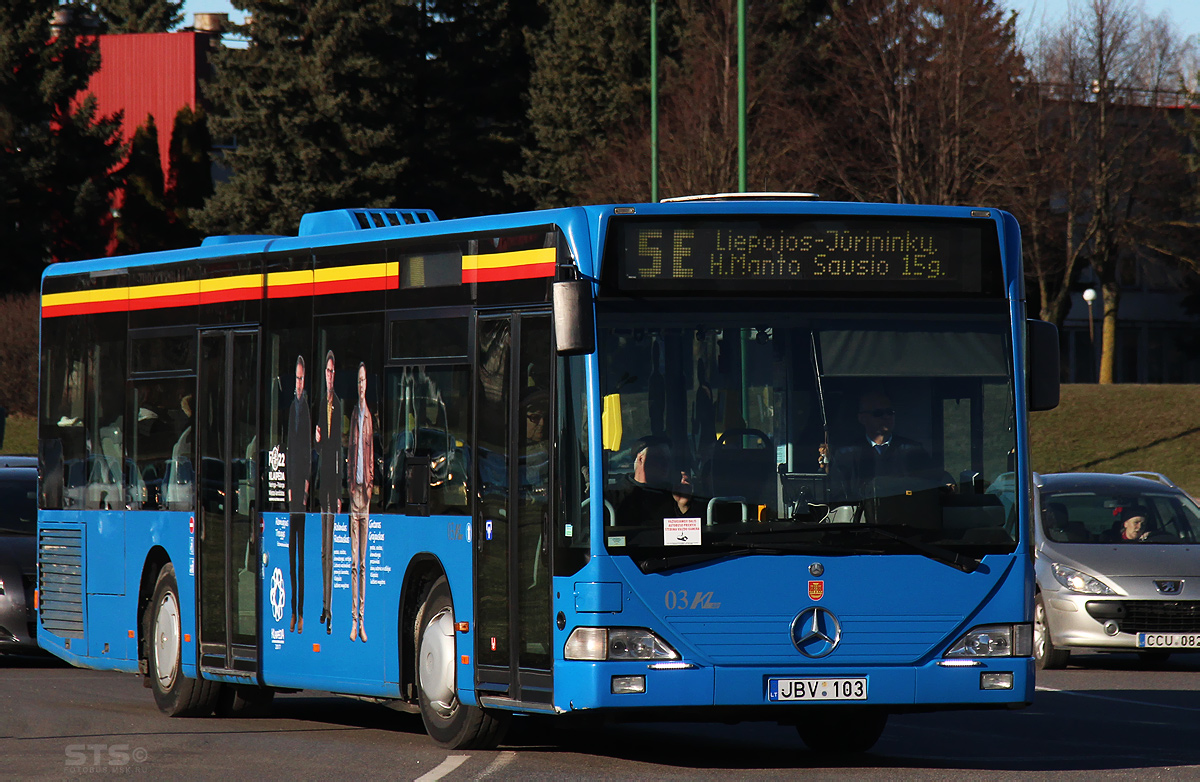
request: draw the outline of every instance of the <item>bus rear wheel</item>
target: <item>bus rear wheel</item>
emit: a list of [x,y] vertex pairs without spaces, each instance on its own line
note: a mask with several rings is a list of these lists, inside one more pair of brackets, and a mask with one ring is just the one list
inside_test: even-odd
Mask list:
[[182,672],[182,638],[179,593],[172,563],[167,563],[159,573],[152,599],[147,608],[143,623],[148,676],[157,706],[163,713],[173,717],[205,716],[212,713],[220,690],[219,683],[185,677]]
[[447,579],[441,576],[426,592],[415,623],[416,675],[420,711],[427,732],[438,745],[453,749],[488,749],[496,747],[502,739],[508,723],[507,715],[494,713],[475,706],[464,705],[458,698],[456,681],[457,659],[453,606]]
[[875,745],[886,726],[889,714],[879,708],[848,708],[823,709],[795,726],[800,737],[813,752],[825,755],[845,755],[866,753]]

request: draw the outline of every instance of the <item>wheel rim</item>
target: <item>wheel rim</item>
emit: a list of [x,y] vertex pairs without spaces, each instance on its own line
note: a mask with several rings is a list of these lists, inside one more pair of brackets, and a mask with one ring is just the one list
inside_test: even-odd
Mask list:
[[180,624],[178,604],[173,593],[167,592],[163,597],[158,607],[154,625],[154,649],[156,674],[159,685],[164,690],[169,690],[175,682],[180,651]]
[[1034,649],[1036,658],[1040,660],[1044,660],[1046,656],[1048,640],[1048,634],[1045,622],[1045,610],[1043,605],[1040,600],[1035,605],[1034,630]]
[[432,617],[424,628],[421,638],[419,671],[420,685],[425,698],[434,711],[443,717],[451,717],[457,705],[454,670],[455,644],[452,610],[446,606]]

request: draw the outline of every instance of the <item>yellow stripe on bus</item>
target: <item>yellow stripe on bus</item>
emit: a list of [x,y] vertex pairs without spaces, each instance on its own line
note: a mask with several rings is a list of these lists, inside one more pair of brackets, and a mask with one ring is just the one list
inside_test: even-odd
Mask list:
[[515,267],[541,264],[554,262],[556,258],[556,248],[540,248],[535,249],[480,255],[463,255],[462,260],[462,267],[464,271],[470,270]]
[[166,297],[184,295],[194,295],[199,293],[201,284],[199,280],[179,282],[154,284],[134,287],[129,289],[129,299],[133,300],[149,298]]
[[377,263],[320,269],[315,271],[315,282],[319,283],[385,277],[389,272],[389,267],[399,268],[397,264]]
[[46,294],[42,296],[42,306],[47,307],[124,300],[128,298],[129,289],[125,287],[117,288]]

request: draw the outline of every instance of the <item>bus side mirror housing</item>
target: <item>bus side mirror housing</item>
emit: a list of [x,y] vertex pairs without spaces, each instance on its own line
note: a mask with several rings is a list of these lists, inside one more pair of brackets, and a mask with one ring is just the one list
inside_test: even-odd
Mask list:
[[1027,381],[1028,409],[1032,411],[1041,411],[1052,410],[1058,406],[1060,395],[1060,364],[1058,331],[1054,323],[1030,319],[1027,322]]
[[563,356],[589,354],[595,351],[595,321],[591,287],[591,282],[587,280],[554,281],[552,288],[552,300],[556,347],[556,352]]

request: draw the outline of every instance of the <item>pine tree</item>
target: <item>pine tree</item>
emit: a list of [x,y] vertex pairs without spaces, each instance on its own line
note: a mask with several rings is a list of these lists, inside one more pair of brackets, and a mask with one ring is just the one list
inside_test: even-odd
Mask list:
[[531,199],[517,195],[504,179],[520,171],[522,164],[521,148],[528,140],[526,105],[530,66],[525,31],[541,24],[537,0],[434,0],[426,5],[421,42],[428,52],[423,78],[417,86],[421,108],[415,135],[404,140],[409,147],[423,152],[414,154],[399,197],[404,203],[431,206],[442,218],[520,209],[532,205]]
[[93,4],[102,26],[102,31],[109,34],[167,32],[180,23],[183,19],[182,0],[175,2],[171,0],[93,0]]
[[164,186],[157,128],[152,115],[148,115],[146,123],[137,128],[130,147],[129,157],[122,170],[122,179],[124,183],[124,195],[116,224],[117,252],[121,254],[156,251],[169,248],[173,245],[167,212],[164,202]]
[[585,180],[588,159],[603,154],[609,131],[642,114],[647,103],[649,20],[647,3],[630,0],[547,0],[548,18],[545,28],[530,35],[534,63],[531,77],[529,115],[533,138],[525,150],[525,174],[509,177],[512,185],[544,207],[570,204]]
[[247,49],[222,49],[213,59],[215,78],[205,91],[211,102],[210,128],[216,140],[237,145],[219,161],[231,171],[196,217],[197,226],[211,233],[294,233],[300,217],[307,211],[354,206],[393,206],[397,200],[397,184],[410,164],[411,151],[406,141],[415,125],[418,75],[424,72],[424,52],[416,45],[422,19],[416,6],[380,0],[246,0],[244,7],[254,22],[237,30],[250,38]]
[[108,235],[107,223],[111,193],[116,184],[108,173],[119,164],[124,150],[119,137],[120,117],[97,117],[94,99],[89,97],[77,105],[72,104],[100,63],[96,46],[69,24],[52,32],[51,15],[56,9],[83,19],[81,9],[58,6],[53,0],[11,0],[0,4],[0,137],[0,246],[5,249],[0,265],[3,272],[2,290],[28,291],[36,288],[44,263],[103,255]]
[[171,219],[174,246],[189,246],[199,243],[203,235],[193,226],[194,214],[213,193],[212,168],[209,152],[212,147],[205,111],[185,105],[177,112],[169,147],[168,179],[165,190],[165,204]]

